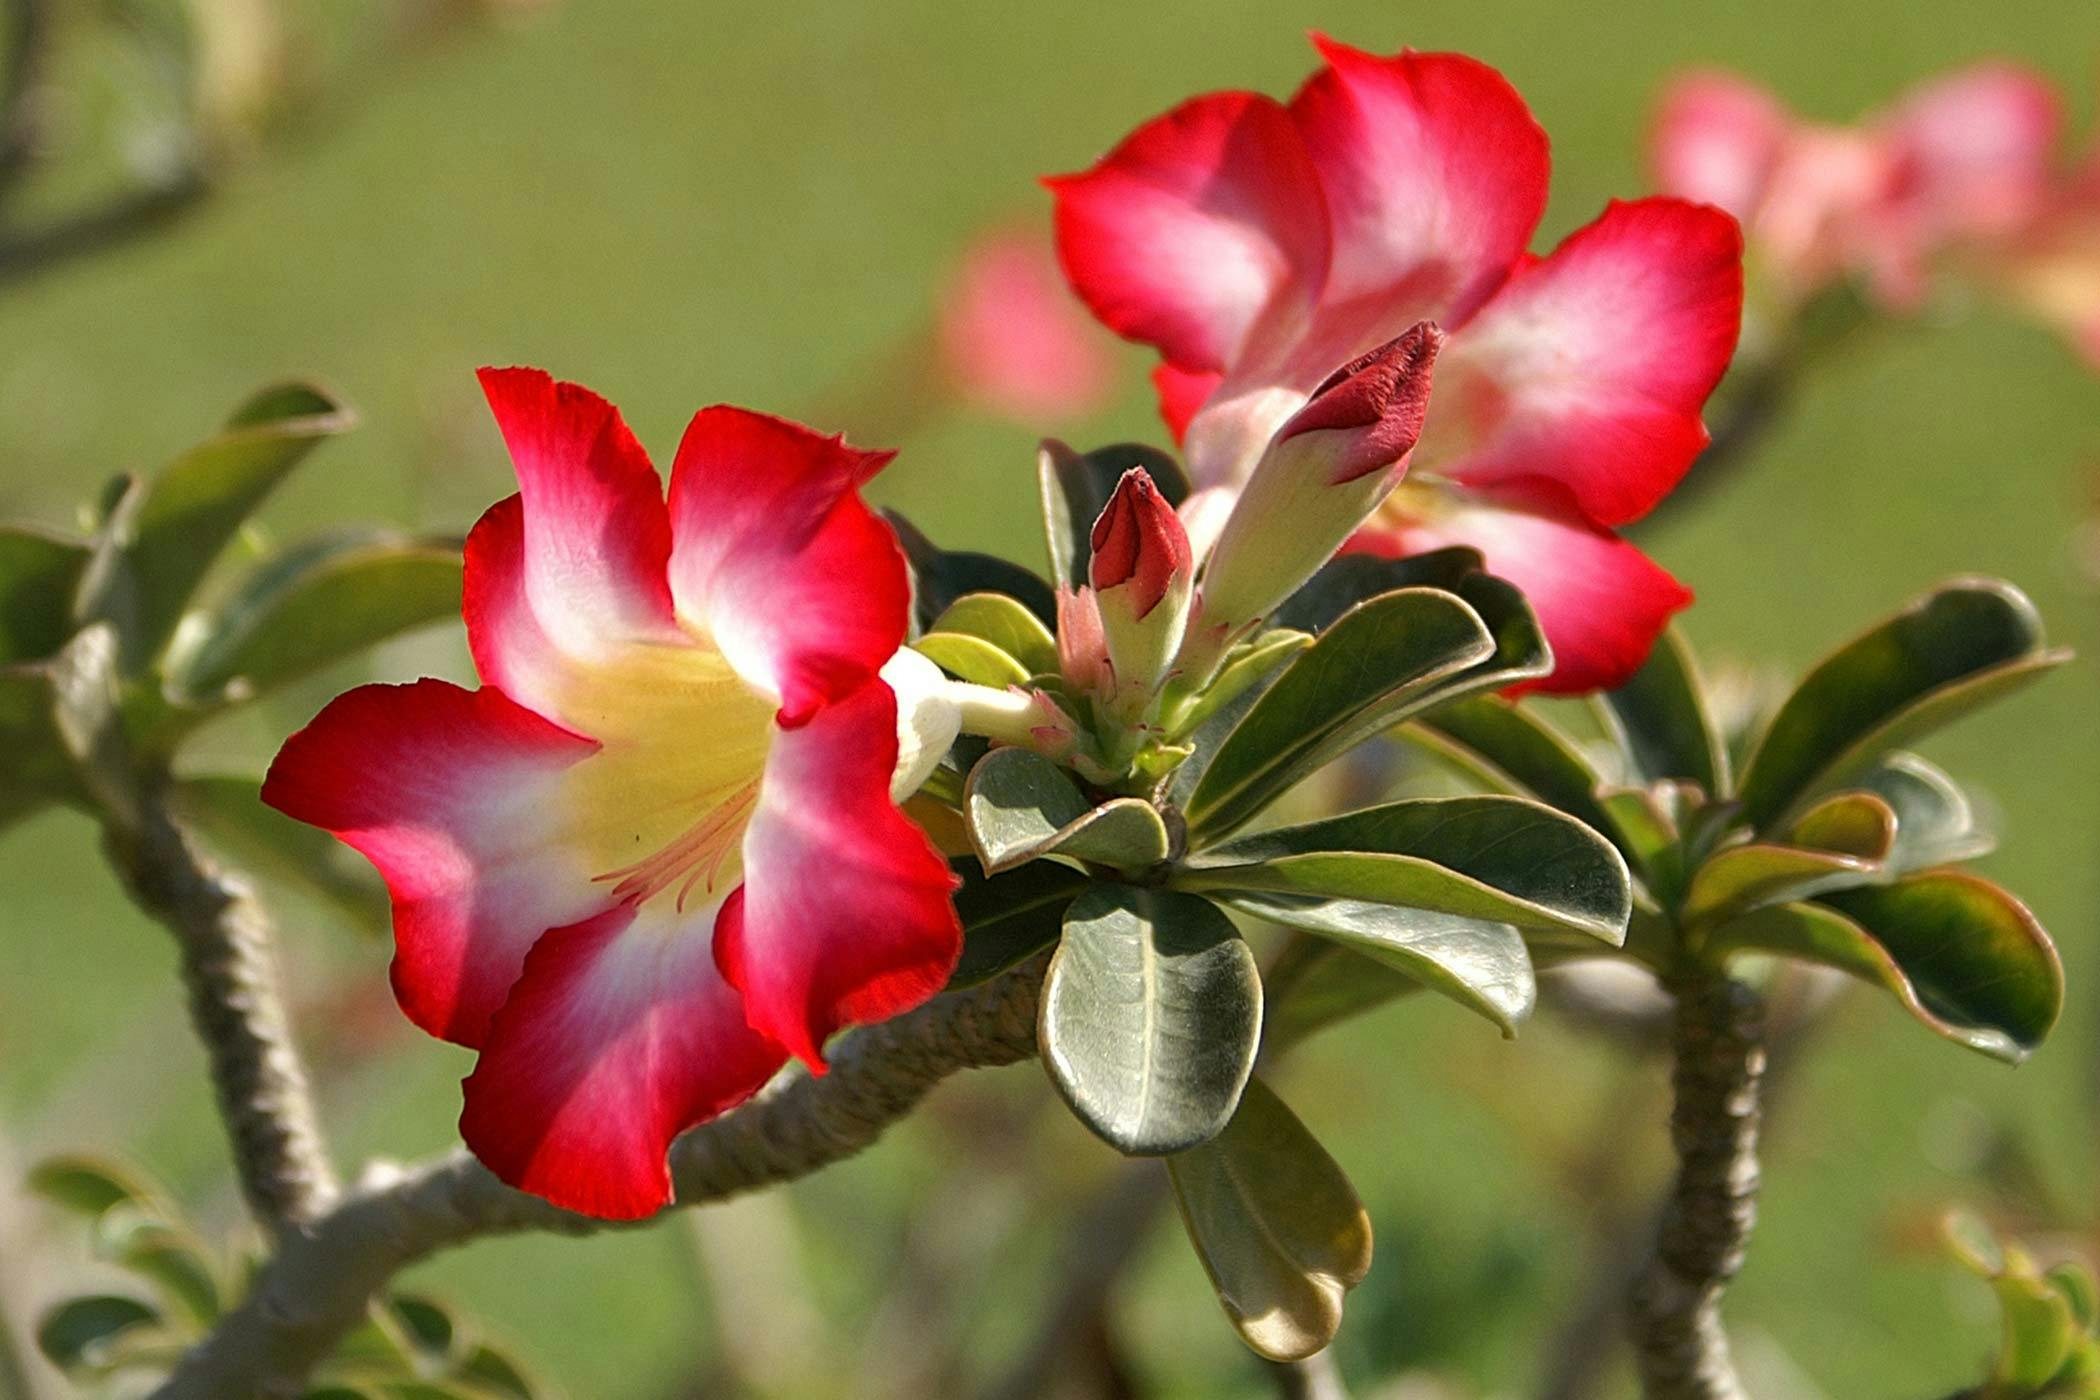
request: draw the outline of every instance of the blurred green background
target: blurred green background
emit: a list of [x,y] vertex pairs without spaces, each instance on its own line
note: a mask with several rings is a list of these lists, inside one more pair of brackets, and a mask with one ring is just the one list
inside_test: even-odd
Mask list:
[[[1196,91],[1237,85],[1287,93],[1311,66],[1308,27],[1372,48],[1463,48],[1507,72],[1554,138],[1550,239],[1645,184],[1639,149],[1657,86],[1690,63],[1741,69],[1817,116],[1849,117],[1937,68],[2000,53],[2050,73],[2089,126],[2100,23],[2093,1],[1752,4],[1183,0],[1136,5],[732,4],[572,0],[375,64],[345,64],[324,99],[184,221],[142,241],[0,289],[0,513],[61,524],[110,472],[154,465],[202,434],[255,383],[296,370],[325,378],[363,410],[362,430],[323,449],[266,512],[280,535],[352,517],[458,529],[509,487],[471,372],[479,363],[536,363],[612,396],[662,461],[694,407],[729,399],[904,448],[875,491],[947,543],[1034,557],[1030,428],[963,411],[901,429],[862,393],[923,323],[959,248],[990,222],[1047,216],[1036,175],[1081,166],[1137,121]],[[2004,574],[2031,592],[2078,665],[1928,748],[2000,807],[2005,845],[1983,868],[2026,897],[2062,944],[2072,999],[2054,1042],[2016,1072],[1930,1039],[1883,998],[1848,993],[1773,1110],[1761,1229],[1728,1311],[1760,1395],[1927,1396],[1975,1380],[1994,1331],[1984,1294],[1920,1241],[1919,1221],[1943,1201],[1981,1198],[2005,1134],[2026,1145],[2065,1225],[2086,1220],[2095,1192],[2100,746],[2092,528],[2100,475],[2100,383],[2043,331],[1987,307],[1855,341],[1808,386],[1753,462],[1643,537],[1701,596],[1687,626],[1709,657],[1794,669],[1924,585],[1958,571]],[[870,1155],[763,1202],[588,1241],[489,1241],[419,1269],[411,1282],[454,1298],[575,1397],[969,1394],[1016,1362],[1054,1294],[1071,1211],[1117,1168],[1026,1067],[953,1085]],[[1591,1235],[1643,1200],[1662,1167],[1660,1071],[1546,1017],[1511,1044],[1453,1006],[1420,998],[1308,1047],[1282,1087],[1363,1190],[1380,1235],[1378,1267],[1352,1303],[1339,1354],[1360,1394],[1424,1371],[1466,1396],[1540,1394],[1558,1334],[1602,1288]],[[238,1219],[199,1054],[185,1034],[168,938],[124,903],[79,817],[47,814],[0,837],[0,1144],[14,1163],[63,1146],[127,1153],[227,1229]],[[385,946],[290,898],[284,949],[341,1163],[430,1153],[450,1141],[465,1054],[409,1032],[384,999]],[[1162,1218],[1074,1373],[1117,1359],[1148,1396],[1262,1395],[1269,1383],[1223,1322],[1177,1229]],[[199,763],[250,770],[347,675],[335,675],[199,746]],[[1099,421],[1039,425],[1081,442],[1161,436],[1141,380],[1147,357],[1124,352],[1124,393]],[[453,635],[395,646],[368,671],[464,673]],[[34,1302],[67,1287],[65,1242],[52,1235],[15,1289]],[[292,21],[343,28],[336,6],[284,6]]]

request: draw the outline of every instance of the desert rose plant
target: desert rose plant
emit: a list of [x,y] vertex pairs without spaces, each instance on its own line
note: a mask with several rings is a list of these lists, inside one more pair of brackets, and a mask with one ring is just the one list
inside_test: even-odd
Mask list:
[[[1656,150],[1666,194],[1615,202],[1549,251],[1532,249],[1547,193],[1547,136],[1496,70],[1462,54],[1375,55],[1319,38],[1319,65],[1290,101],[1234,92],[1190,99],[1050,186],[1057,253],[1076,297],[1110,330],[1159,351],[1153,383],[1176,446],[1045,444],[986,507],[1041,516],[1046,567],[947,549],[862,495],[893,455],[748,408],[700,408],[662,476],[605,397],[534,368],[483,369],[480,384],[518,482],[460,541],[361,529],[234,563],[242,522],[349,410],[311,385],[269,388],[156,476],[118,481],[88,508],[83,539],[19,527],[0,534],[0,814],[65,803],[92,814],[132,895],[173,930],[261,1250],[207,1243],[151,1183],[83,1156],[42,1165],[32,1184],[86,1219],[97,1250],[143,1279],[148,1298],[78,1297],[46,1320],[45,1351],[77,1377],[179,1397],[540,1394],[538,1384],[439,1302],[394,1287],[403,1267],[490,1233],[607,1229],[797,1178],[863,1149],[954,1071],[1031,1060],[1105,1150],[1157,1162],[1230,1325],[1300,1395],[1340,1383],[1319,1361],[1372,1262],[1372,1223],[1343,1170],[1270,1082],[1294,1044],[1368,1008],[1427,989],[1512,1035],[1540,1001],[1539,971],[1616,962],[1667,994],[1678,1171],[1624,1312],[1645,1395],[1740,1397],[1720,1307],[1755,1220],[1764,987],[1795,963],[1866,981],[1944,1040],[2010,1062],[2041,1047],[2064,1000],[2057,952],[2018,898],[1960,867],[1992,840],[1957,781],[1908,749],[1924,733],[2060,664],[2029,601],[2005,582],[1956,578],[1855,636],[1761,713],[1723,703],[1673,622],[1693,593],[1619,533],[1660,505],[1736,415],[1771,412],[1755,381],[1784,368],[1834,297],[1856,317],[1910,315],[1943,272],[2013,289],[2100,282],[2087,177],[2054,167],[2054,98],[2024,75],[1987,68],[1923,90],[1855,131],[1809,125],[1734,79],[1693,77],[1667,99]],[[474,1053],[451,1156],[338,1184],[273,978],[271,879],[316,879],[332,839],[362,854],[385,882],[400,1013]],[[910,392],[1052,417],[1100,394],[1106,363],[1043,283],[1039,246],[1003,234],[971,259],[936,328],[941,365]],[[199,724],[405,629],[461,615],[479,686],[426,679],[353,688],[286,738],[259,791],[178,766]],[[1983,1396],[2091,1393],[2093,1285],[1966,1231],[1963,1257],[2024,1313]],[[1445,777],[1439,796],[1379,780],[1401,758]],[[2056,292],[2031,301],[2068,326],[2092,313]],[[1751,363],[1723,386],[1744,327],[1747,235]],[[268,861],[257,884],[218,853]]]

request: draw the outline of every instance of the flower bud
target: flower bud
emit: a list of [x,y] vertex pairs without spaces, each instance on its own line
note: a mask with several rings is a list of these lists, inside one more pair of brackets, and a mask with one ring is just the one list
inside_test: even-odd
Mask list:
[[1308,402],[1276,431],[1223,526],[1203,579],[1201,625],[1205,636],[1221,641],[1263,617],[1309,579],[1377,508],[1405,473],[1408,456],[1420,435],[1429,398],[1432,367],[1445,335],[1435,324],[1426,321],[1336,371],[1316,389]]
[[1189,541],[1178,517],[1143,468],[1127,470],[1092,529],[1089,572],[1108,658],[1119,690],[1147,697],[1156,692],[1180,646],[1193,591],[1193,564]]

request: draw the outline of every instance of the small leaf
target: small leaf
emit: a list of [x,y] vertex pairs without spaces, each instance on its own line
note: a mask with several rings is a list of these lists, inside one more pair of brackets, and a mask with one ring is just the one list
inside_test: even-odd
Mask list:
[[80,782],[57,725],[55,677],[49,663],[27,663],[0,666],[0,752],[7,756],[0,768],[0,829],[51,802],[71,800],[81,795]]
[[1060,665],[1055,638],[1050,630],[1020,602],[1004,594],[983,592],[964,595],[949,606],[933,624],[931,631],[966,634],[980,638],[1012,656],[1029,674],[1058,672]]
[[1091,882],[1085,874],[1055,862],[1035,862],[996,876],[983,876],[972,858],[951,861],[951,868],[962,882],[953,899],[963,930],[962,954],[948,984],[951,989],[974,985],[1016,966],[1059,939],[1067,907]]
[[2100,1286],[2089,1269],[2075,1261],[2064,1261],[2049,1268],[2044,1275],[2045,1280],[2064,1297],[2078,1326],[2089,1333],[2100,1320]]
[[1140,798],[1122,798],[1098,805],[1091,804],[1064,770],[1028,750],[1006,747],[989,753],[972,771],[965,789],[965,809],[970,836],[988,876],[1050,854],[1132,870],[1148,868],[1167,858],[1169,837],[1158,811]]
[[450,1312],[442,1303],[422,1295],[397,1293],[388,1297],[383,1304],[398,1323],[407,1342],[425,1357],[449,1369],[453,1357],[463,1344],[462,1335]]
[[1521,795],[1533,796],[1601,831],[1610,832],[1611,822],[1595,795],[1605,779],[1565,735],[1527,708],[1496,695],[1469,697],[1438,706],[1413,720],[1404,733],[1487,783]]
[[1785,834],[1785,844],[1847,855],[1872,863],[1884,862],[1894,849],[1897,836],[1897,815],[1890,804],[1874,793],[1857,791],[1836,794],[1811,807]]
[[1980,828],[1966,796],[1944,772],[1915,754],[1898,751],[1859,778],[1860,786],[1880,797],[1893,810],[1897,823],[1894,842],[1886,863],[1894,873],[1904,873],[1972,859],[1988,852],[1995,844],[1990,834]]
[[1488,1018],[1510,1038],[1536,1004],[1536,984],[1525,942],[1515,926],[1424,910],[1349,900],[1272,894],[1218,895],[1220,902],[1239,912],[1345,944],[1367,958],[1401,972]]
[[1178,506],[1189,494],[1188,478],[1171,455],[1142,444],[1118,444],[1081,454],[1058,440],[1045,440],[1038,457],[1038,484],[1053,578],[1075,588],[1088,582],[1092,528],[1126,470],[1142,467],[1169,505]]
[[329,535],[287,550],[255,570],[208,614],[187,618],[166,663],[172,694],[190,702],[250,698],[416,627],[460,616],[463,567],[457,541],[413,538],[387,531],[357,530]]
[[1536,801],[1492,796],[1401,801],[1307,824],[1264,831],[1206,851],[1173,874],[1175,888],[1370,901],[1543,930],[1571,930],[1615,944],[1622,940],[1631,909],[1630,878],[1620,853],[1592,830]]
[[475,1348],[456,1368],[455,1375],[460,1379],[474,1383],[478,1394],[485,1392],[499,1400],[535,1400],[537,1389],[526,1373],[512,1360],[484,1345]]
[[1284,664],[1313,641],[1310,635],[1298,631],[1272,630],[1261,633],[1254,641],[1230,653],[1216,675],[1198,695],[1176,694],[1170,682],[1167,719],[1163,726],[1169,738],[1180,738],[1192,734],[1216,715],[1246,698],[1248,703],[1261,686],[1272,680]]
[[883,515],[896,534],[905,554],[912,582],[914,630],[924,632],[954,601],[970,593],[991,592],[1012,596],[1048,627],[1055,625],[1056,609],[1054,593],[1047,583],[1027,568],[995,556],[975,552],[942,550],[899,512],[884,509]]
[[1749,761],[1739,794],[1746,818],[1761,831],[1803,796],[1855,775],[1883,753],[2023,685],[2065,660],[2067,653],[2043,651],[2041,623],[2031,603],[2013,586],[1996,580],[1965,580],[1947,584],[1844,647],[1814,669],[1783,705]]
[[200,582],[245,521],[314,446],[354,425],[355,415],[340,402],[310,385],[284,384],[261,391],[235,412],[221,431],[190,450],[127,495],[114,514],[82,590],[98,616],[123,618],[129,670],[159,654]]
[[90,553],[84,544],[26,526],[0,526],[0,664],[42,659],[57,652],[72,629],[76,593]]
[[132,1204],[162,1216],[168,1212],[158,1190],[131,1169],[111,1161],[82,1154],[68,1154],[48,1158],[31,1167],[25,1185],[35,1195],[92,1220],[118,1204]]
[[1636,772],[1645,784],[1678,778],[1695,784],[1710,796],[1725,796],[1729,777],[1725,743],[1707,707],[1704,692],[1691,653],[1680,632],[1674,626],[1661,634],[1643,667],[1621,687],[1599,697],[1601,708],[1624,736]]
[[1886,988],[1919,1020],[1942,1036],[1991,1056],[2015,1063],[2026,1058],[2051,1029],[2062,1005],[2062,972],[2055,950],[2029,913],[2007,893],[1972,876],[1944,871],[1908,877],[1888,887],[1865,887],[1825,896],[1821,902],[1767,907],[1724,924],[1710,936],[1708,947],[1717,954],[1754,950],[1821,963]]
[[1186,811],[1192,837],[1216,839],[1245,824],[1291,786],[1364,739],[1403,718],[1441,681],[1493,654],[1494,642],[1478,614],[1452,594],[1414,587],[1385,594],[1352,608],[1287,665],[1219,746],[1189,796]]
[[39,1349],[55,1365],[66,1372],[98,1369],[110,1348],[128,1331],[160,1325],[160,1316],[151,1306],[132,1298],[115,1295],[90,1295],[69,1300],[48,1311],[36,1329]]
[[1031,673],[1008,653],[978,637],[960,633],[930,631],[913,641],[911,646],[958,679],[1000,689],[1027,684]]
[[1259,1040],[1263,991],[1252,953],[1227,918],[1206,900],[1164,891],[1097,884],[1073,902],[1044,984],[1039,1027],[1043,1059],[1058,1090],[1081,1122],[1127,1155],[1165,1155],[1204,1143],[1224,1128],[1250,1075]]
[[1727,849],[1705,862],[1693,876],[1681,913],[1687,924],[1712,922],[1768,905],[1783,904],[1819,893],[1865,883],[1880,873],[1877,863],[1835,852],[1763,843],[1755,843]]
[[198,1324],[208,1327],[217,1320],[223,1304],[217,1273],[202,1242],[192,1234],[129,1202],[115,1205],[101,1215],[94,1230],[94,1247],[98,1256],[124,1268],[150,1283],[154,1289]]
[[325,831],[295,820],[261,803],[258,781],[240,776],[204,775],[177,779],[169,788],[170,805],[182,823],[199,832],[229,860],[295,886],[339,911],[357,930],[379,937],[391,927],[391,903],[385,886],[371,866]]
[[1252,1081],[1231,1124],[1213,1142],[1170,1158],[1168,1166],[1184,1226],[1224,1309],[1245,1342],[1259,1354],[1278,1361],[1303,1359],[1329,1344],[1341,1323],[1344,1296],[1367,1276],[1373,1254],[1369,1216],[1343,1172],[1289,1109],[1259,1081]]
[[1321,1029],[1424,989],[1424,981],[1323,936],[1293,935],[1264,977],[1266,1017],[1263,1032],[1263,1047],[1273,1060]]

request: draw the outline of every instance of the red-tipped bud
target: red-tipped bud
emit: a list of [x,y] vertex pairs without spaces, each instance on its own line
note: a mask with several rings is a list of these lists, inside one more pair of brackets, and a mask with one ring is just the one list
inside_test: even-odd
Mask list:
[[1185,583],[1193,571],[1189,539],[1178,517],[1143,468],[1132,468],[1123,475],[1112,497],[1091,529],[1090,581],[1098,593],[1130,585],[1129,608],[1138,620],[1147,617],[1166,597],[1178,578]]
[[1434,323],[1420,322],[1400,336],[1342,367],[1322,382],[1305,405],[1277,430],[1222,527],[1203,581],[1201,631],[1204,636],[1233,636],[1277,606],[1325,563],[1398,484],[1423,427],[1429,400],[1433,366],[1445,335]]

